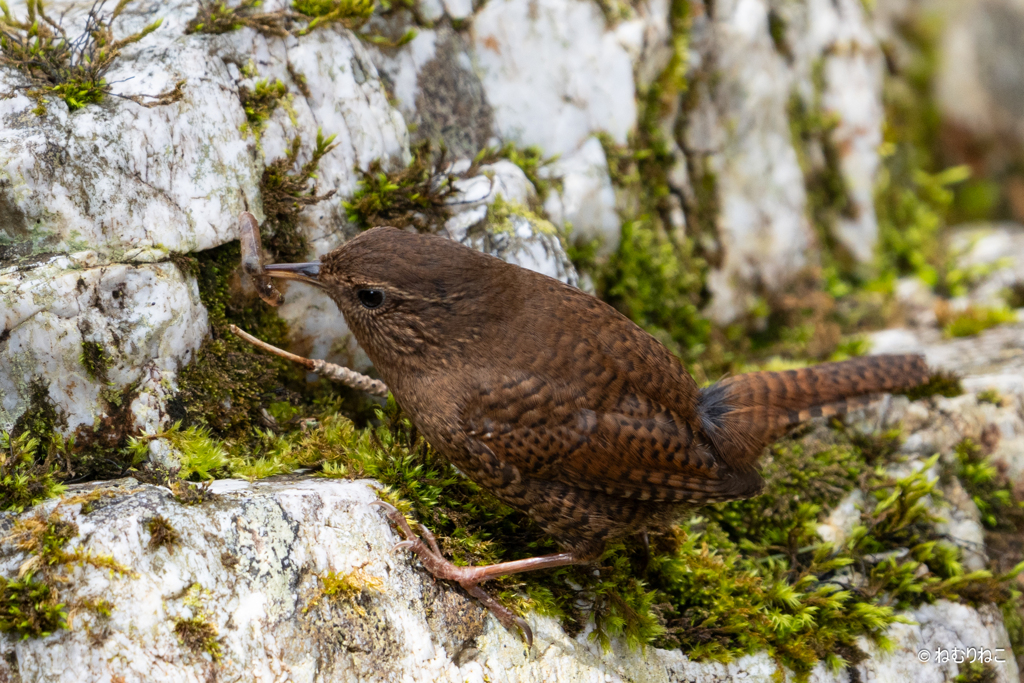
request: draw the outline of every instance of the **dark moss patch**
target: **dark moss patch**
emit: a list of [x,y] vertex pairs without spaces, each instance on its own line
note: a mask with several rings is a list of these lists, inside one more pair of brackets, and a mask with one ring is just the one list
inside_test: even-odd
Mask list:
[[937,395],[949,398],[953,398],[962,395],[964,392],[959,374],[946,371],[939,371],[929,377],[928,382],[924,384],[905,391],[901,393],[913,401]]
[[459,61],[459,56],[465,49],[457,35],[450,31],[442,31],[439,36],[435,57],[422,66],[417,75],[418,90],[415,105],[418,124],[413,134],[416,141],[426,141],[437,147],[443,146],[457,157],[471,156],[484,147],[492,135],[492,113],[479,78],[472,70],[464,68]]
[[150,519],[146,524],[146,528],[150,535],[150,539],[147,546],[150,551],[155,551],[161,548],[166,547],[170,551],[179,545],[181,538],[179,534],[165,517],[158,515]]
[[[320,161],[335,147],[333,135],[325,138],[318,130],[316,144],[310,155],[309,161],[297,167],[302,142],[300,135],[294,138],[285,157],[275,160],[266,167],[262,176],[260,186],[264,212],[267,219],[264,227],[270,229],[263,241],[266,250],[278,260],[285,262],[302,261],[308,254],[308,244],[297,228],[298,215],[303,208],[327,200],[335,194],[334,190],[318,195],[315,180]],[[312,179],[313,185],[308,187]]]
[[407,167],[386,173],[380,160],[373,160],[366,171],[359,171],[361,177],[358,188],[350,201],[343,202],[349,220],[362,229],[384,225],[402,228],[411,226],[422,232],[433,232],[452,215],[445,201],[456,191],[452,184],[455,178],[447,174],[448,161],[445,149],[436,154],[428,141],[414,146],[412,161]]
[[188,619],[176,619],[174,629],[182,645],[198,655],[204,653],[209,655],[215,661],[220,659],[222,653],[220,644],[218,640],[218,629],[204,616],[198,616]]
[[30,572],[23,578],[15,580],[0,577],[0,631],[14,634],[22,639],[46,637],[59,630],[67,628],[67,606],[61,602],[56,588],[35,578]]
[[[160,27],[161,19],[153,22],[137,33],[118,39],[114,36],[112,25],[131,0],[119,2],[110,14],[101,13],[103,3],[96,3],[87,14],[85,31],[75,38],[69,37],[59,18],[55,20],[48,15],[41,0],[28,0],[26,20],[18,20],[3,6],[3,21],[0,27],[0,64],[20,71],[29,83],[21,87],[29,97],[35,98],[38,104],[35,113],[45,115],[46,96],[55,96],[64,101],[70,112],[101,101],[112,92],[112,86],[104,78],[125,47],[141,40]],[[184,81],[179,81],[173,90],[151,96],[120,96],[144,106],[165,105],[181,99]]]
[[95,381],[105,384],[109,382],[108,372],[111,362],[111,357],[106,352],[102,344],[94,341],[82,341],[82,353],[80,357],[80,361],[85,369],[88,376]]
[[966,661],[958,665],[958,674],[954,680],[954,683],[994,683],[999,680],[999,676],[991,664],[978,661]]
[[255,293],[248,295],[243,291],[239,269],[240,255],[238,243],[233,242],[197,255],[200,297],[208,312],[212,333],[203,343],[193,362],[183,370],[180,377],[178,397],[184,407],[190,423],[208,425],[224,435],[240,436],[251,433],[252,426],[261,425],[261,410],[273,399],[280,388],[279,374],[290,370],[284,364],[267,355],[259,353],[229,333],[228,325],[233,323],[273,345],[285,345],[286,325],[273,310],[258,303]]
[[290,95],[286,85],[280,80],[270,81],[266,79],[257,80],[252,88],[243,85],[239,89],[239,98],[246,116],[246,122],[243,127],[243,132],[251,131],[258,141],[262,132],[274,111],[280,106],[290,106]]
[[57,479],[58,469],[54,462],[56,454],[40,454],[40,441],[27,432],[13,438],[8,432],[0,432],[0,510],[20,512],[45,500],[61,495],[65,489]]

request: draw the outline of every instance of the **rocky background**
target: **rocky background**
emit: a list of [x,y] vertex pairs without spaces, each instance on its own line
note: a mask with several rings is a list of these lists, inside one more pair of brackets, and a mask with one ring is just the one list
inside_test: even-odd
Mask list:
[[[1024,554],[1024,199],[1024,4],[1012,0],[323,0],[11,4],[0,20],[0,495],[5,532],[0,545],[0,676],[12,680],[728,680],[775,680],[1012,681],[1024,662],[1024,615],[1016,569]],[[259,217],[269,258],[282,261],[314,259],[375,224],[435,232],[594,292],[665,342],[702,382],[747,369],[784,367],[872,352],[923,352],[938,373],[925,393],[890,399],[845,423],[815,424],[773,448],[765,459],[770,488],[762,499],[706,509],[669,537],[615,546],[592,571],[566,570],[499,583],[502,599],[529,616],[538,640],[530,651],[458,590],[432,581],[408,556],[387,552],[396,537],[368,503],[381,495],[433,528],[456,560],[487,563],[550,547],[530,524],[464,481],[410,432],[399,412],[257,353],[227,332],[230,323],[291,351],[372,372],[333,304],[309,288],[291,287],[281,309],[266,308],[238,268],[237,218],[244,209]]]

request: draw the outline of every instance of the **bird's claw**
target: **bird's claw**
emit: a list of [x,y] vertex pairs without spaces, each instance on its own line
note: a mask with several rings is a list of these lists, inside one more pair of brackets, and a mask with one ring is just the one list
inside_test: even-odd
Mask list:
[[421,535],[417,535],[410,526],[405,516],[394,506],[384,501],[378,500],[370,503],[371,507],[380,507],[395,526],[404,539],[392,546],[392,552],[405,548],[416,554],[427,571],[435,577],[456,581],[471,595],[479,600],[498,620],[508,630],[519,629],[529,648],[532,648],[533,636],[532,630],[525,620],[512,612],[480,587],[476,580],[471,580],[466,577],[467,567],[456,567],[446,560],[441,552],[434,536],[424,525],[419,525]]

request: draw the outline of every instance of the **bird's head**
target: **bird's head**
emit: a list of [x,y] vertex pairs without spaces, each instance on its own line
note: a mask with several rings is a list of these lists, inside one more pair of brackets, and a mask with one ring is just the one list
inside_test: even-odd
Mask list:
[[323,289],[339,307],[360,345],[380,369],[402,365],[414,358],[419,363],[436,361],[462,352],[485,336],[506,334],[511,312],[521,304],[515,290],[515,267],[439,236],[415,234],[386,226],[366,231],[324,256],[320,262],[269,265],[264,269],[271,277],[304,282]]

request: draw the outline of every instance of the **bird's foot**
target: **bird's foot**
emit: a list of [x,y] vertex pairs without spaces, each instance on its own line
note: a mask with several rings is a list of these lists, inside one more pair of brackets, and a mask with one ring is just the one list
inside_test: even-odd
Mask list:
[[398,509],[388,503],[377,500],[370,505],[380,507],[405,539],[394,546],[393,550],[407,549],[416,554],[425,568],[435,577],[457,582],[471,595],[479,600],[497,619],[507,630],[512,631],[517,627],[526,641],[528,648],[532,648],[533,636],[531,628],[524,619],[514,613],[485,591],[478,585],[481,581],[492,577],[481,571],[486,567],[460,567],[454,565],[444,558],[433,534],[424,526],[420,524],[420,535],[413,531],[405,517]]

